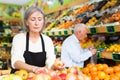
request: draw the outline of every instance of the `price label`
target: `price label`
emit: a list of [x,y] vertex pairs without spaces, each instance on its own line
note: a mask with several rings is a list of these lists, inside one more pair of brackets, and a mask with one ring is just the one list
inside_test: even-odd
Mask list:
[[116,31],[115,27],[113,26],[106,26],[106,29],[107,33],[115,33]]
[[68,31],[66,29],[64,32],[65,37],[67,34],[68,36]]
[[55,34],[55,32],[52,32],[52,36],[56,35]]
[[115,53],[117,54],[112,54],[113,60],[116,61],[120,61],[120,54]]
[[57,32],[59,33],[59,36],[61,36],[61,31]]
[[48,31],[47,33],[46,31],[46,35],[49,35]]
[[91,27],[93,28],[90,28],[90,33],[93,34],[97,34],[97,29],[95,27]]

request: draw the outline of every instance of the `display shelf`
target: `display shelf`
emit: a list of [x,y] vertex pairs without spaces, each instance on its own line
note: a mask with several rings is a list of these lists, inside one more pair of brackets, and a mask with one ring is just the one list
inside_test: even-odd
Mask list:
[[101,52],[101,54],[99,51],[97,58],[100,59],[101,58],[110,59],[114,61],[120,62],[120,54],[119,53],[111,52],[103,52],[105,53]]
[[115,62],[116,61],[120,62],[120,54],[118,53],[112,53],[112,58]]
[[[109,26],[99,26],[99,27],[91,27],[89,28],[88,34],[102,34],[102,33],[112,34],[112,33],[117,33],[117,32],[120,32],[120,25],[115,25],[113,26],[113,25],[109,25]],[[62,29],[62,30],[44,31],[43,33],[49,36],[67,36],[72,34],[74,30],[73,29]],[[94,32],[91,32],[91,28],[96,28],[92,30]],[[111,26],[112,26],[112,27]],[[114,29],[114,30],[113,30]],[[95,31],[96,30],[96,31]]]
[[49,14],[54,12],[66,9],[71,7],[72,6],[79,5],[89,1],[91,0],[76,0],[76,1],[69,4],[64,5],[59,7],[60,8],[56,8],[52,10],[50,10],[50,11],[45,13],[45,14]]
[[0,17],[0,20],[7,21],[13,21],[18,22],[22,22],[22,19],[18,18],[4,18]]
[[48,31],[44,31],[43,33],[49,36],[67,36],[72,34],[73,33],[73,29],[63,29],[61,30]]

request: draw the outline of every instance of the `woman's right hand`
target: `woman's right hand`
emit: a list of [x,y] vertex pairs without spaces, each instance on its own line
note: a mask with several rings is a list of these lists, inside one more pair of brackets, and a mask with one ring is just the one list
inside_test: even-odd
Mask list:
[[48,71],[47,68],[43,67],[35,67],[34,69],[33,67],[33,72],[37,74],[42,73],[46,73]]

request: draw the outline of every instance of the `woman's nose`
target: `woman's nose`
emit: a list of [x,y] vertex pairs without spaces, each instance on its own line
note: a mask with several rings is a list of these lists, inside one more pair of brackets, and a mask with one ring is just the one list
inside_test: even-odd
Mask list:
[[37,21],[36,20],[35,25],[38,25],[40,23]]

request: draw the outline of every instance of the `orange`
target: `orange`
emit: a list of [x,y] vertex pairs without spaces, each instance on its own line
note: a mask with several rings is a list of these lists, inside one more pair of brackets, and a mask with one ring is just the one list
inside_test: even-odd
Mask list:
[[105,79],[103,80],[110,80],[110,75],[106,75]]
[[94,76],[94,78],[93,76],[91,80],[99,80],[99,77],[98,76]]
[[120,72],[117,72],[114,74],[120,78]]
[[98,72],[97,74],[97,71],[93,72],[90,73],[92,77],[97,76]]
[[106,73],[102,71],[98,71],[98,78],[101,79],[105,79],[106,77]]
[[89,69],[91,73],[93,72],[97,72],[97,68],[98,67],[94,66]]
[[110,80],[120,80],[119,77],[113,74],[114,75],[110,75]]
[[94,66],[96,65],[94,64],[89,63],[89,65],[88,63],[86,67],[90,69]]
[[114,72],[120,72],[120,67],[118,66],[114,66],[113,68]]
[[103,64],[104,69],[108,68],[108,65],[107,64]]
[[107,74],[113,74],[114,71],[112,67],[107,67],[109,68],[104,69],[104,72]]
[[102,71],[104,68],[103,64],[96,64],[97,69],[98,71]]
[[83,67],[82,72],[85,74],[89,73],[89,69],[88,68],[84,68]]

